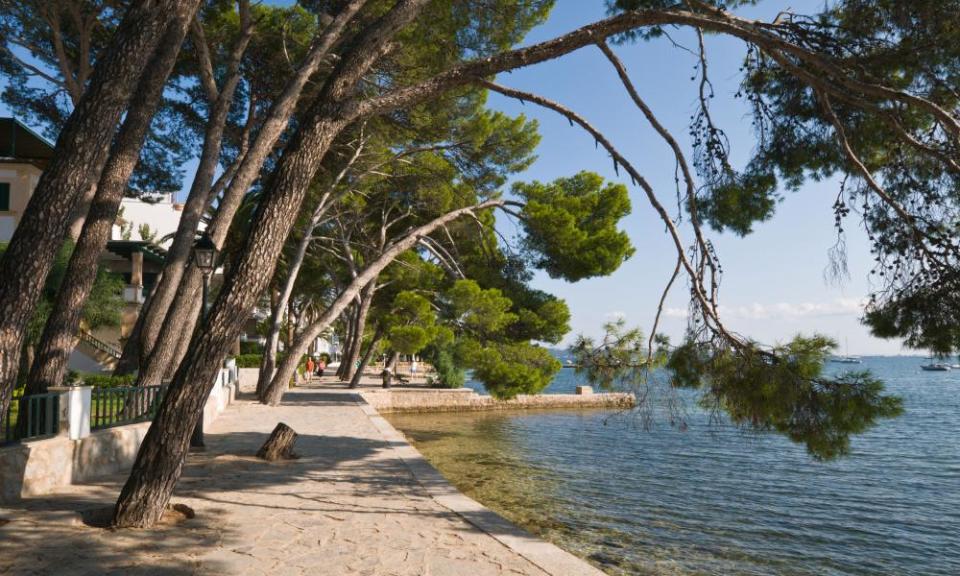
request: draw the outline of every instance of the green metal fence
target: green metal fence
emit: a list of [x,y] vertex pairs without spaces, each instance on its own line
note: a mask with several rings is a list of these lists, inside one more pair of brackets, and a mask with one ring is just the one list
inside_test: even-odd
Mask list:
[[60,427],[60,393],[48,393],[25,396],[14,396],[9,411],[4,419],[3,434],[0,438],[0,445],[27,439],[33,439],[53,436],[59,433]]
[[163,397],[164,386],[151,386],[137,387],[95,387],[91,393],[91,416],[90,429],[94,430],[151,420],[155,414]]

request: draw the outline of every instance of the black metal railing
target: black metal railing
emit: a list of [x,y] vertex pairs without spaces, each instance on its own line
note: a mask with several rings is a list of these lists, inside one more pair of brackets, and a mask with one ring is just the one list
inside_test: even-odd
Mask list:
[[165,386],[145,386],[141,387],[95,387],[91,393],[91,414],[90,429],[94,430],[151,420],[155,414],[162,399]]

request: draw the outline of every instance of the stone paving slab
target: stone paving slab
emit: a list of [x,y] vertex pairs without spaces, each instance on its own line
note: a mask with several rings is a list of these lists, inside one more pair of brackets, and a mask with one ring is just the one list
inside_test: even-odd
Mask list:
[[[173,501],[195,508],[196,518],[147,530],[114,531],[85,526],[79,514],[111,506],[125,477],[119,476],[75,486],[58,493],[0,509],[0,574],[113,575],[295,575],[448,576],[602,574],[588,564],[520,530],[452,488],[396,431],[349,390],[324,384],[290,391],[282,407],[272,408],[242,400],[227,410],[207,431],[207,452],[191,455]],[[252,456],[280,420],[298,432],[297,460],[267,464]]]

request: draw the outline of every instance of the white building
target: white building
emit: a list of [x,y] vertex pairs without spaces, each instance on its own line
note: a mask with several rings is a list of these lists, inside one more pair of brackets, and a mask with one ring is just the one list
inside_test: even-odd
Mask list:
[[[111,239],[116,240],[149,240],[160,246],[168,248],[178,227],[184,205],[175,201],[174,193],[154,193],[137,198],[123,198],[117,221],[113,227]],[[204,228],[205,224],[201,223],[200,228]]]
[[0,242],[7,242],[11,239],[42,173],[53,154],[53,145],[24,125],[12,118],[0,118]]

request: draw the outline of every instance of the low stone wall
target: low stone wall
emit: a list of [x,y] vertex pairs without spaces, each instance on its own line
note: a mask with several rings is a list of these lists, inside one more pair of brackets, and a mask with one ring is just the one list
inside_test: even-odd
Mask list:
[[[88,388],[86,392],[87,403],[74,410],[76,402],[65,401],[61,403],[66,414],[62,415],[61,434],[51,438],[32,440],[0,448],[0,503],[15,501],[23,497],[46,494],[74,483],[129,470],[151,423],[144,422],[119,426],[93,431],[89,430],[90,393]],[[204,407],[204,426],[213,422],[235,398],[236,382],[236,368],[231,365],[221,371]],[[79,389],[66,389],[65,398],[76,399]]]
[[30,441],[0,449],[0,502],[12,502],[22,497],[46,494],[58,488],[86,480],[127,470],[132,466],[141,443],[149,427],[150,422],[145,422],[95,431],[85,438],[73,440],[66,436]]
[[498,400],[489,396],[483,396],[468,388],[451,389],[393,388],[388,390],[364,390],[359,393],[364,401],[381,413],[428,412],[444,412],[565,408],[569,409],[586,408],[631,408],[634,404],[635,400],[633,395],[624,393],[570,394],[520,395],[510,400]]

